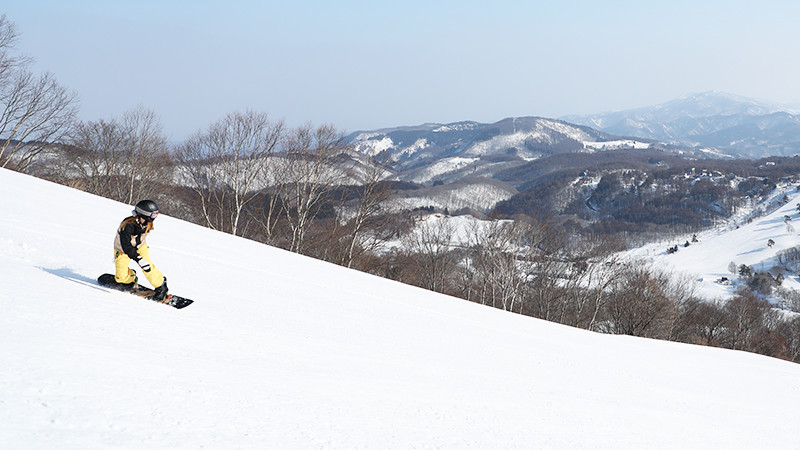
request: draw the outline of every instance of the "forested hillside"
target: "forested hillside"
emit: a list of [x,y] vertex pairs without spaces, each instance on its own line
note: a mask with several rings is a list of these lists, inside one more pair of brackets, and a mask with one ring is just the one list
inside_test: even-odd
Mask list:
[[615,151],[598,154],[545,158],[534,161],[512,173],[502,173],[501,178],[528,178],[525,190],[507,200],[499,202],[494,212],[500,215],[556,216],[572,224],[577,232],[588,231],[602,235],[624,233],[628,235],[698,231],[730,218],[740,207],[753,205],[773,191],[778,183],[795,183],[800,173],[800,157],[777,157],[755,160],[685,159],[675,155],[653,152],[629,151]]

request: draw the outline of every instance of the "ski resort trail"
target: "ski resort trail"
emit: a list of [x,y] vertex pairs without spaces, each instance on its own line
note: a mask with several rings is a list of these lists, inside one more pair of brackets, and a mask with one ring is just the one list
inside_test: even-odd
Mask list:
[[602,335],[516,315],[360,273],[174,219],[165,210],[148,240],[153,258],[174,291],[196,300],[191,307],[179,310],[97,286],[95,278],[111,268],[113,230],[132,207],[7,170],[0,170],[0,383],[0,447],[25,449],[150,448],[340,448],[344,449],[479,448],[800,448],[793,419],[800,404],[800,365],[747,353],[622,336]]

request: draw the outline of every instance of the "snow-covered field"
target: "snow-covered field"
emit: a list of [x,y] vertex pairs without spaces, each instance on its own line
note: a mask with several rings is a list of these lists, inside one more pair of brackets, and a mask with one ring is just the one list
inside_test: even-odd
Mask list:
[[427,183],[431,182],[439,176],[460,170],[471,166],[475,166],[479,158],[452,157],[450,158],[443,158],[433,163],[426,166],[421,170],[415,172],[412,176],[408,177],[408,180],[417,183]]
[[111,268],[113,230],[132,207],[0,169],[0,281],[0,448],[18,449],[157,448],[376,448],[499,448],[766,448],[800,448],[794,419],[800,400],[800,365],[747,353],[628,337],[596,334],[496,310],[377,278],[209,230],[161,215],[149,240],[154,261],[167,276],[172,290],[197,301],[182,311],[96,286],[94,279]]
[[585,148],[589,148],[597,150],[608,150],[624,148],[645,149],[649,148],[650,144],[645,142],[630,140],[615,140],[613,141],[584,141],[583,144]]
[[[728,267],[732,261],[737,266],[744,264],[759,272],[770,271],[777,276],[779,265],[777,253],[800,245],[800,238],[797,234],[796,228],[800,229],[800,214],[797,207],[800,202],[800,192],[793,188],[782,191],[777,191],[772,201],[776,201],[785,195],[789,199],[786,203],[772,212],[742,225],[729,224],[727,229],[712,230],[697,234],[698,242],[691,243],[692,235],[656,244],[650,244],[633,250],[627,255],[684,275],[693,282],[697,293],[708,299],[726,299],[733,295],[737,287],[737,275],[732,274]],[[795,275],[785,277],[782,287],[800,291],[800,279]],[[678,252],[668,255],[666,249],[678,244]],[[718,283],[723,277],[728,278],[733,283]],[[690,243],[690,247],[683,247],[686,241]]]
[[420,195],[415,190],[404,192],[386,202],[388,208],[395,210],[411,210],[418,208],[432,206],[441,209],[448,209],[453,212],[463,208],[469,208],[479,211],[489,211],[499,202],[511,198],[516,191],[511,188],[506,188],[501,185],[487,181],[485,182],[475,181],[470,183],[453,184],[423,191]]

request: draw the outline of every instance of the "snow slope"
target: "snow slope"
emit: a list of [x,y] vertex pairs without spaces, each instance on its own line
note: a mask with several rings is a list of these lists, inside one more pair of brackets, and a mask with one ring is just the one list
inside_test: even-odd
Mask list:
[[[737,226],[735,220],[724,228],[711,230],[697,234],[698,242],[690,243],[690,247],[683,247],[684,243],[691,240],[691,234],[668,242],[647,245],[630,251],[627,256],[649,262],[666,270],[684,274],[687,280],[691,280],[697,293],[708,299],[727,299],[734,294],[738,286],[738,277],[733,275],[728,268],[732,261],[737,266],[744,264],[759,272],[770,271],[777,276],[778,272],[772,269],[779,265],[777,253],[800,245],[800,241],[795,228],[800,228],[798,206],[800,202],[800,192],[792,185],[777,190],[768,202],[774,205],[785,196],[789,200],[779,207],[772,207],[773,212]],[[788,275],[781,286],[800,291],[800,278]],[[678,252],[667,255],[667,248],[678,244]],[[716,282],[723,277],[730,279],[735,283],[723,284]],[[770,240],[774,243],[768,246]],[[788,216],[790,221],[784,220]]]
[[190,308],[179,310],[98,287],[92,280],[111,269],[112,232],[132,207],[0,169],[0,281],[0,447],[25,449],[148,448],[685,448],[800,448],[793,419],[800,401],[800,365],[741,352],[587,332],[499,311],[352,271],[209,230],[161,215],[150,239],[151,254],[175,292],[197,300]]

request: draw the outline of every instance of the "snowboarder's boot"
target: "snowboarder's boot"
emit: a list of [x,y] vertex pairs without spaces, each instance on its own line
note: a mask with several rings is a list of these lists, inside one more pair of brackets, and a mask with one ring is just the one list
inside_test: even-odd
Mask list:
[[138,285],[138,278],[136,275],[133,282],[129,283],[118,283],[120,287],[120,290],[132,292],[135,291]]
[[159,302],[163,301],[167,296],[168,290],[166,277],[164,277],[163,283],[158,287],[154,289],[154,294],[152,295],[152,299]]

